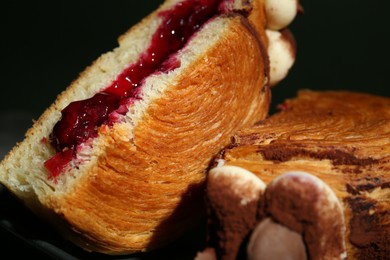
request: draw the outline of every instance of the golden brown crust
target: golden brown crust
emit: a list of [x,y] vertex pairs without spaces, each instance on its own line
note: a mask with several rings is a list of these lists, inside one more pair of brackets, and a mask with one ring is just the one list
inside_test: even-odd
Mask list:
[[378,259],[389,253],[390,247],[390,195],[390,155],[390,99],[371,95],[347,92],[323,92],[301,91],[296,99],[288,100],[281,105],[282,111],[251,128],[244,129],[234,136],[234,142],[231,147],[223,151],[222,156],[227,165],[240,166],[255,173],[266,183],[270,183],[276,176],[289,171],[305,171],[318,177],[330,186],[344,206],[344,212],[347,225],[346,243],[348,256],[353,258]]
[[257,33],[260,37],[262,42],[266,43],[268,46],[268,38],[267,38],[265,33],[267,21],[266,20],[266,16],[265,12],[264,3],[265,0],[254,0],[251,2],[252,8],[252,9],[248,17],[248,20],[252,25],[257,32]]
[[65,194],[57,200],[53,198],[52,205],[76,230],[84,235],[82,246],[88,250],[96,250],[110,254],[125,253],[152,249],[170,241],[195,224],[204,213],[201,196],[207,167],[215,154],[230,141],[230,137],[242,126],[252,124],[266,116],[270,100],[269,89],[264,86],[267,61],[255,36],[242,22],[242,18],[238,16],[225,19],[231,19],[229,32],[177,78],[176,84],[169,87],[163,95],[150,105],[135,130],[132,142],[116,140],[115,127],[107,141],[104,155],[100,156],[96,165],[78,184],[72,193]]

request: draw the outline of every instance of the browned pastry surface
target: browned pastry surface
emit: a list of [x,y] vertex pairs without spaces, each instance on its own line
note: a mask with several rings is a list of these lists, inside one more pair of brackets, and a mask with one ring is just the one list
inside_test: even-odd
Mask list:
[[268,184],[277,176],[285,172],[298,170],[310,173],[318,177],[331,187],[343,205],[345,218],[347,224],[346,243],[348,256],[353,258],[366,259],[385,259],[390,253],[390,99],[361,93],[327,91],[317,92],[307,90],[299,92],[298,97],[287,101],[279,107],[282,111],[263,121],[254,127],[245,129],[234,136],[233,144],[222,152],[220,159],[225,159],[225,165],[232,165],[239,166],[256,174],[263,181]]

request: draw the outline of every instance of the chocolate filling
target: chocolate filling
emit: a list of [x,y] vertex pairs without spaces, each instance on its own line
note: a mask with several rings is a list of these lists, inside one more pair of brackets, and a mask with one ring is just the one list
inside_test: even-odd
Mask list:
[[352,244],[359,248],[357,255],[357,259],[387,259],[390,248],[390,238],[387,232],[388,229],[383,227],[383,223],[382,221],[387,213],[386,211],[381,212],[376,206],[375,201],[362,196],[354,197],[347,199],[347,201],[353,213],[350,223],[350,228],[351,232],[349,238]]
[[302,148],[283,145],[274,144],[274,145],[271,144],[265,148],[260,149],[257,151],[263,155],[264,159],[277,162],[284,162],[292,159],[292,158],[301,156],[324,160],[326,159],[331,160],[334,165],[352,165],[365,166],[373,164],[377,162],[378,160],[371,158],[356,158],[353,154],[337,149],[329,149],[321,151],[312,151]]
[[152,74],[169,72],[180,66],[180,61],[175,58],[177,51],[183,48],[195,32],[216,15],[226,12],[226,6],[230,0],[188,0],[178,3],[170,9],[159,13],[163,21],[153,36],[150,45],[146,51],[140,55],[139,60],[125,68],[110,85],[94,96],[88,99],[71,103],[62,112],[62,118],[54,127],[50,137],[50,143],[56,149],[57,154],[44,163],[49,173],[49,178],[54,178],[60,174],[66,166],[76,155],[77,147],[89,139],[97,136],[97,129],[103,125],[111,126],[118,120],[118,116],[127,114],[129,104],[141,99],[140,90],[146,78]]
[[380,187],[383,189],[388,188],[390,183],[386,182],[382,179],[378,177],[373,177],[365,176],[367,177],[360,178],[353,180],[351,180],[351,183],[347,183],[346,186],[347,192],[353,195],[358,195],[365,191],[369,191],[369,192],[378,187]]

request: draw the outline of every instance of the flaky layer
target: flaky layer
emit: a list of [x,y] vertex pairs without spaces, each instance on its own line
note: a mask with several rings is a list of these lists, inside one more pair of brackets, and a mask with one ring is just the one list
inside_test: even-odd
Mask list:
[[224,150],[221,157],[227,165],[239,166],[253,172],[268,184],[277,176],[283,173],[291,171],[303,171],[313,174],[330,186],[344,206],[345,221],[347,225],[346,241],[348,257],[364,259],[379,259],[388,254],[390,246],[390,184],[390,99],[371,95],[347,92],[327,92],[301,91],[297,98],[287,101],[280,106],[282,111],[261,122],[257,126],[244,129],[234,136],[233,146]]

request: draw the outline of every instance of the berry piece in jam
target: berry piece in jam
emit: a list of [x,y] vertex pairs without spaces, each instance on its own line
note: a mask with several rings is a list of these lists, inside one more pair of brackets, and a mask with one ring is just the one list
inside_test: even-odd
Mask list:
[[61,151],[65,149],[72,149],[76,146],[84,142],[91,137],[96,137],[97,135],[96,127],[108,123],[108,115],[119,108],[120,98],[112,95],[108,95],[104,93],[99,93],[89,99],[73,102],[62,111],[62,118],[54,127],[50,140],[57,151]]
[[69,149],[58,153],[44,163],[45,168],[47,169],[49,173],[48,178],[51,179],[56,179],[56,177],[60,175],[67,165],[72,159],[74,155],[73,154],[73,149]]

